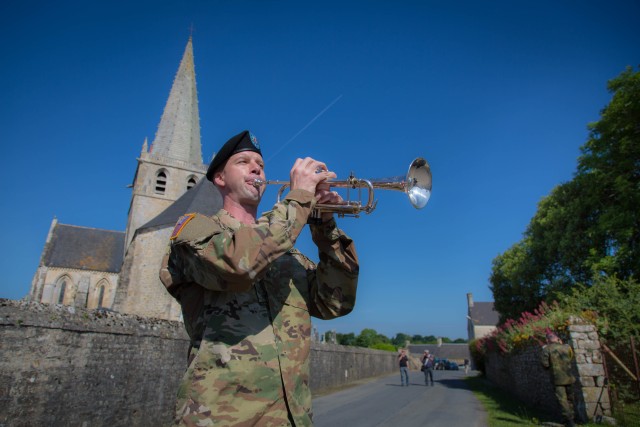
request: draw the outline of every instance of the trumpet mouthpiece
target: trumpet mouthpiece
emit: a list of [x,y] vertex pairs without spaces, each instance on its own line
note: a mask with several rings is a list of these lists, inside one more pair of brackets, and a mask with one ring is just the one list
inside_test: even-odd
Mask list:
[[253,182],[254,187],[258,188],[266,184],[266,181],[262,180],[263,179],[256,178]]

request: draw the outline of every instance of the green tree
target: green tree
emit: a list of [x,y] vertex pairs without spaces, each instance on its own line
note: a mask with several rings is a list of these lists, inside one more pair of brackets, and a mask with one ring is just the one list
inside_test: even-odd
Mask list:
[[422,335],[416,335],[418,334],[414,335],[410,338],[411,343],[423,343],[424,341],[424,339]]
[[397,333],[392,339],[392,344],[398,348],[400,347],[404,347],[406,341],[411,341],[411,337],[409,335],[402,333]]
[[579,285],[572,289],[571,293],[562,297],[560,302],[566,309],[580,314],[584,317],[590,318],[588,311],[595,313],[592,319],[599,327],[599,332],[606,341],[612,342],[625,341],[629,336],[640,337],[640,284],[633,279],[623,280],[613,277],[598,277],[590,287]]
[[640,73],[629,68],[608,83],[608,88],[613,94],[610,103],[602,110],[600,120],[589,125],[589,138],[582,147],[576,173],[571,181],[558,186],[540,202],[536,213],[526,230],[522,240],[494,259],[490,280],[496,308],[501,314],[501,320],[516,318],[524,311],[532,311],[544,300],[556,299],[571,293],[573,288],[579,284],[590,287],[596,278],[614,276],[623,280],[636,277],[640,263],[640,124]]
[[336,336],[338,344],[348,346],[355,346],[356,344],[356,339],[355,334],[352,332],[347,334],[337,333]]
[[356,339],[356,345],[362,347],[368,348],[372,346],[377,342],[378,342],[378,338],[379,334],[374,329],[364,328],[361,332]]

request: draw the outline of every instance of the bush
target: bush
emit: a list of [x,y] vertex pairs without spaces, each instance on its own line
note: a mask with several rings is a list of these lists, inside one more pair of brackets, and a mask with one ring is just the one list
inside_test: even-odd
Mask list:
[[546,333],[552,331],[564,339],[568,338],[566,330],[573,312],[562,310],[556,301],[550,306],[543,302],[533,313],[525,312],[517,320],[509,319],[497,328],[490,334],[482,338],[470,342],[470,350],[477,369],[484,371],[486,353],[490,351],[498,351],[502,353],[508,353],[534,345],[543,345],[546,341]]
[[369,348],[394,352],[396,351],[396,347],[392,344],[388,343],[376,343],[372,345]]

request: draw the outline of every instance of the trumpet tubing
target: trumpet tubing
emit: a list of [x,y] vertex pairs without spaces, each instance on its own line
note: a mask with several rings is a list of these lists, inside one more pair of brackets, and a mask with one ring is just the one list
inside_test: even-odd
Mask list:
[[[373,179],[362,179],[354,177],[353,174],[346,180],[327,181],[331,188],[361,189],[366,189],[368,193],[366,203],[363,204],[361,197],[353,202],[347,193],[347,200],[340,203],[324,204],[316,204],[312,216],[318,216],[322,213],[336,213],[339,217],[350,216],[358,217],[361,212],[370,213],[375,210],[377,203],[374,199],[375,189],[400,191],[406,193],[412,206],[417,209],[421,209],[426,206],[431,196],[432,184],[432,176],[429,164],[424,158],[419,157],[413,160],[405,177],[400,176],[391,178]],[[257,187],[264,185],[281,185],[278,195],[278,203],[283,193],[289,186],[289,181],[277,181],[256,179],[253,184]]]

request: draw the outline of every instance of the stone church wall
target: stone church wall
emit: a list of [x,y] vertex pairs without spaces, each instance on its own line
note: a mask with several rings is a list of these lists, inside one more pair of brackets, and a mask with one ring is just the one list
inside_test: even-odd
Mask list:
[[115,291],[118,285],[119,277],[118,273],[114,273],[95,271],[81,270],[69,268],[49,267],[40,267],[37,275],[42,282],[38,284],[40,292],[32,291],[32,294],[40,295],[40,299],[34,299],[34,301],[49,303],[57,303],[60,294],[59,283],[64,280],[67,284],[65,291],[63,304],[68,305],[73,305],[81,307],[95,308],[98,306],[99,292],[99,287],[104,285],[105,291],[102,304],[105,307],[110,307],[113,303],[115,295]]
[[[161,426],[170,423],[178,384],[185,369],[188,340],[182,323],[150,319],[103,310],[86,310],[73,307],[22,302],[0,299],[0,426],[13,427],[30,426]],[[316,393],[367,377],[395,372],[395,353],[353,348],[313,342],[311,354],[311,388]]]
[[[550,373],[542,367],[540,360],[542,347],[538,346],[532,346],[523,350],[506,355],[495,352],[488,353],[485,362],[486,375],[489,380],[504,389],[512,393],[520,400],[527,403],[531,406],[541,408],[550,413],[560,414],[560,409],[555,398],[553,385]],[[574,386],[575,401],[574,405],[578,419],[585,421],[592,418],[596,415],[611,415],[611,408],[607,389],[603,390],[605,377],[602,355],[600,351],[600,344],[595,326],[582,324],[577,319],[568,327],[570,338],[568,342],[573,348],[575,353],[574,376],[578,379]]]
[[120,284],[113,307],[115,311],[134,314],[141,316],[169,320],[181,320],[181,314],[180,306],[168,293],[159,278],[159,272],[163,255],[166,251],[172,227],[162,229],[150,230],[143,233],[138,233],[127,251],[120,276]]

